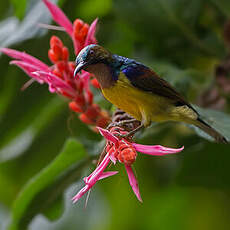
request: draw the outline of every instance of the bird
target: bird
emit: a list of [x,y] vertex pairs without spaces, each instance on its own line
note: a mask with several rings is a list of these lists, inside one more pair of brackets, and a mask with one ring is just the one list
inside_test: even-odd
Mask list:
[[201,129],[215,139],[216,142],[223,143],[228,143],[228,140],[221,134],[204,121],[196,110],[185,100],[183,96],[179,93],[165,80],[159,76],[155,71],[141,63],[129,58],[114,54],[97,44],[92,44],[83,48],[76,57],[76,67],[74,73],[74,77],[82,70],[86,71],[94,75],[98,81],[103,95],[109,101],[117,107],[130,115],[135,119],[141,122],[141,125],[131,132],[134,133],[144,127],[148,127],[153,122],[176,121],[194,125]]

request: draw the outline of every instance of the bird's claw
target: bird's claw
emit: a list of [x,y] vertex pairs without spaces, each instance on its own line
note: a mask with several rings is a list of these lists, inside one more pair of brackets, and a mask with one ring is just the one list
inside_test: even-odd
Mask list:
[[133,133],[129,133],[131,132],[124,134],[117,133],[113,135],[117,136],[119,138],[126,138],[130,137]]
[[114,122],[110,123],[107,127],[108,130],[112,128],[112,127],[116,127],[117,126],[123,128],[128,124],[132,123],[133,122],[138,121],[135,119],[129,119],[127,120],[123,120],[118,122]]

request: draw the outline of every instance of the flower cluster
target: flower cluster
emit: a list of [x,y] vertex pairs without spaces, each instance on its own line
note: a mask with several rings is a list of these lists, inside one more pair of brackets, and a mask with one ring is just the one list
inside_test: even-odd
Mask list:
[[144,154],[152,155],[156,156],[160,156],[177,153],[183,150],[184,146],[178,149],[169,148],[158,145],[153,146],[143,145],[135,143],[130,142],[123,138],[120,139],[115,135],[120,134],[126,134],[126,131],[119,127],[114,127],[109,131],[105,129],[98,128],[102,136],[107,139],[106,150],[106,154],[105,156],[98,166],[89,176],[84,178],[85,185],[73,198],[74,203],[78,201],[84,194],[92,188],[97,181],[116,174],[118,171],[111,171],[103,172],[111,161],[114,165],[118,161],[124,164],[128,176],[129,182],[138,200],[142,203],[142,199],[140,194],[137,180],[132,169],[132,165],[135,161],[137,156],[137,151]]
[[[93,95],[90,89],[90,81],[91,75],[87,72],[83,72],[76,77],[75,79],[73,75],[75,66],[74,62],[69,61],[69,52],[68,48],[64,46],[61,40],[57,36],[52,36],[50,40],[50,48],[48,52],[48,56],[53,65],[49,66],[29,54],[6,48],[2,48],[1,51],[16,60],[11,61],[11,63],[16,65],[25,71],[28,75],[41,84],[46,83],[49,85],[49,91],[52,93],[57,93],[71,100],[68,107],[73,111],[80,114],[79,117],[81,121],[89,125],[104,127],[108,125],[110,118],[108,113],[100,108],[97,104],[93,103]],[[65,29],[72,39],[75,49],[75,54],[79,53],[81,49],[88,45],[96,42],[95,35],[95,31],[97,22],[97,18],[90,26],[79,19],[76,19],[73,25],[59,8],[54,4],[46,0],[43,1],[47,6],[56,22]],[[93,79],[93,86],[98,87],[98,83]]]
[[[145,154],[159,156],[176,153],[182,151],[184,147],[177,149],[168,148],[158,145],[152,146],[136,144],[132,142],[132,137],[122,138],[121,135],[128,134],[129,131],[140,125],[140,122],[135,120],[130,124],[122,128],[117,125],[114,125],[108,130],[104,129],[112,119],[113,124],[123,120],[134,120],[127,114],[122,111],[117,111],[111,119],[107,111],[101,109],[98,105],[94,103],[94,97],[89,85],[93,85],[96,89],[100,87],[96,79],[91,76],[88,72],[83,71],[78,74],[77,78],[74,78],[75,63],[69,60],[69,50],[58,37],[52,36],[50,40],[50,48],[47,55],[52,63],[50,67],[38,59],[26,53],[7,48],[0,49],[0,51],[16,60],[10,62],[21,68],[24,72],[32,78],[26,85],[26,88],[31,82],[36,81],[41,84],[45,83],[48,84],[50,92],[59,94],[69,99],[69,108],[73,111],[79,114],[80,120],[86,124],[94,126],[94,130],[98,130],[103,137],[107,140],[106,145],[102,154],[103,158],[94,171],[89,176],[84,178],[85,186],[73,198],[73,202],[77,202],[84,194],[92,188],[97,181],[118,173],[117,171],[104,171],[111,161],[115,165],[117,161],[125,165],[128,176],[129,182],[138,200],[142,201],[139,190],[137,181],[132,169],[132,165],[136,160],[138,152]],[[47,0],[43,0],[50,12],[55,22],[63,28],[73,41],[75,56],[87,45],[96,43],[95,33],[97,20],[96,18],[90,26],[79,19],[76,19],[73,24],[69,20],[61,10],[54,4]]]

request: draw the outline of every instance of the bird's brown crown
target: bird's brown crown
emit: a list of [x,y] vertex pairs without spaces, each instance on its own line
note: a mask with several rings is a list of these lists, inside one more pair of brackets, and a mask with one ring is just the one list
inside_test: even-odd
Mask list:
[[81,51],[78,55],[76,59],[76,63],[77,65],[80,63],[87,63],[87,65],[89,65],[104,62],[109,61],[110,58],[111,60],[112,54],[101,46],[93,44],[88,46],[87,46],[83,49]]

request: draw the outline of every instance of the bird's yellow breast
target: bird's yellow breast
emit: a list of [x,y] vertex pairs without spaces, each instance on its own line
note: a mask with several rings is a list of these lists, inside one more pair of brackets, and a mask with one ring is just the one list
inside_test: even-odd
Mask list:
[[102,89],[102,92],[106,99],[119,108],[133,116],[134,118],[143,122],[146,126],[150,124],[151,121],[158,121],[169,120],[166,109],[170,107],[167,101],[164,97],[157,96],[152,93],[145,92],[136,88],[130,84],[129,80],[125,77],[123,73],[121,73],[116,83],[112,87]]

